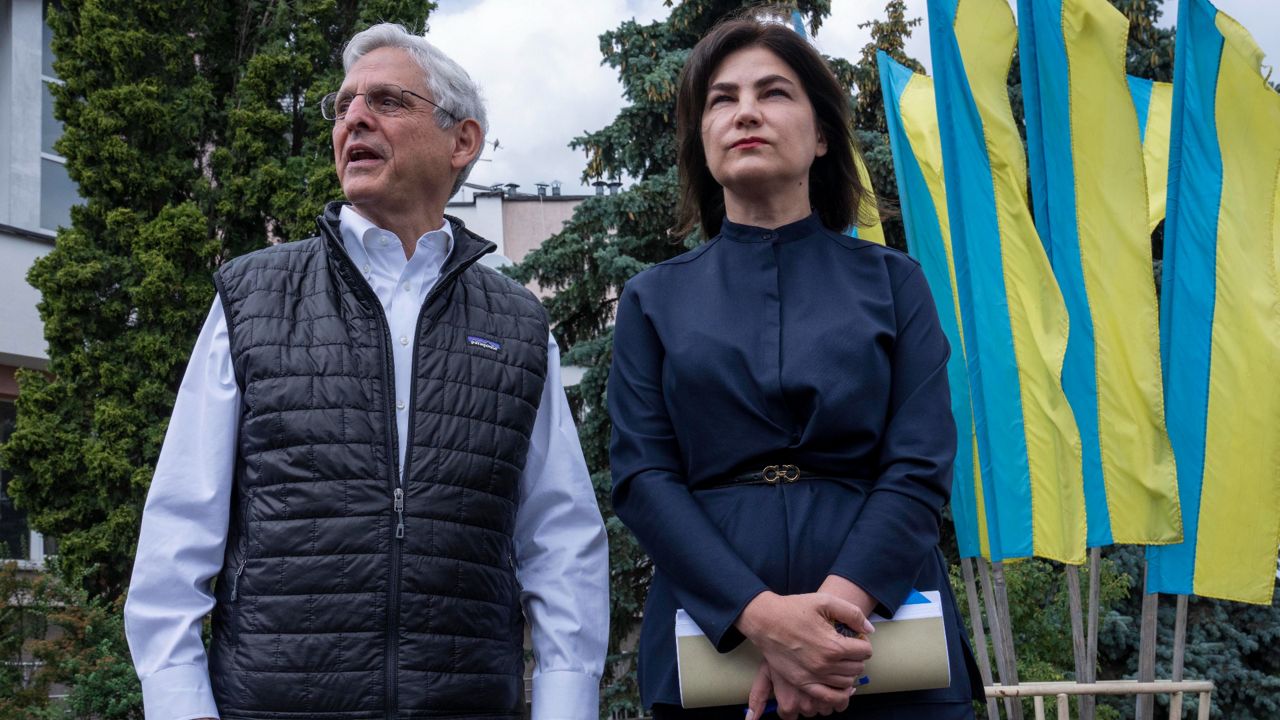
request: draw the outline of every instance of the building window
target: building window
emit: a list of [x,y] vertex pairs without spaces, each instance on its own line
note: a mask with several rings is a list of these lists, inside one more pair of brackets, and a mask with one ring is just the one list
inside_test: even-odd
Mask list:
[[[28,559],[30,555],[29,531],[25,513],[15,509],[8,493],[11,474],[7,469],[0,469],[0,559]],[[7,442],[14,429],[16,418],[16,408],[12,401],[0,400],[0,442]]]
[[70,178],[65,167],[65,159],[42,153],[41,168],[41,227],[52,230],[62,226],[71,226],[70,207],[79,200],[78,187]]
[[[54,152],[53,144],[63,133],[62,123],[55,118],[53,112],[53,98],[48,86],[62,83],[53,71],[52,32],[46,21],[43,26],[43,43],[41,72],[42,94],[40,226],[51,231],[60,226],[71,225],[70,207],[79,201],[78,187],[70,178],[65,166],[66,159]],[[50,4],[46,2],[43,7],[46,20]]]
[[[29,529],[25,512],[16,509],[8,493],[12,475],[7,469],[0,468],[0,560],[18,560],[22,566],[39,567],[47,556],[56,553],[56,546],[52,541]],[[0,443],[7,442],[14,430],[16,419],[16,407],[12,399],[0,399]]]

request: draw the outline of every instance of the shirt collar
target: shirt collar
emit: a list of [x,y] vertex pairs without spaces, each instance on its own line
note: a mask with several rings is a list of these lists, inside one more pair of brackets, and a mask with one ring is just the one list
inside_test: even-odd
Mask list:
[[755,243],[761,242],[776,243],[783,243],[801,239],[820,233],[823,229],[823,225],[815,212],[805,218],[774,229],[738,224],[724,218],[721,227],[721,235],[736,242]]
[[[339,226],[345,249],[352,258],[367,257],[373,243],[384,236],[396,241],[396,246],[400,247],[399,240],[391,233],[379,227],[356,211],[350,204],[342,206],[339,215]],[[434,247],[440,250],[439,256],[444,259],[451,253],[453,246],[453,237],[451,223],[445,218],[440,228],[423,234],[417,241],[416,257],[420,251]]]

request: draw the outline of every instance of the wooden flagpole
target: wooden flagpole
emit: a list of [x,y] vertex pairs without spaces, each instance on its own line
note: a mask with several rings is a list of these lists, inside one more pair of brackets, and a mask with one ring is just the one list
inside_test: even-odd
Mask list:
[[[1078,566],[1067,564],[1064,569],[1067,582],[1074,664],[1077,682],[1083,682],[1086,673],[1087,659],[1079,570]],[[1093,704],[1087,704],[1086,699],[1090,696],[1079,696],[1079,720],[1093,720]]]
[[[977,655],[983,686],[991,686],[993,682],[985,631],[983,625],[983,615],[978,596],[973,566],[973,558],[961,558],[961,567],[974,637],[974,649]],[[987,698],[988,717],[992,720],[999,720],[999,703],[993,698]]]
[[[1002,684],[1007,684],[1009,677],[1009,672],[1004,652],[1003,633],[1003,626],[999,618],[999,613],[996,605],[989,565],[982,561],[978,561],[978,566],[982,589],[983,598],[990,629],[995,660]],[[1013,698],[1006,697],[1004,702],[1007,716],[1012,720],[1015,706],[1020,702]]]
[[[1089,561],[1089,597],[1087,613],[1087,625],[1085,674],[1079,681],[1092,684],[1096,681],[1097,651],[1101,578],[1100,563],[1101,547],[1090,548]],[[1081,707],[1082,718],[1092,719],[1096,705],[1095,695],[1083,696]],[[1089,714],[1085,715],[1086,706]]]
[[[1177,601],[1174,637],[1174,646],[1172,664],[1172,681],[1177,682],[1183,680],[1185,652],[1186,630],[1188,606],[1188,595],[1180,594],[1175,597]],[[1180,718],[1182,714],[1183,692],[1176,692],[1171,698],[1170,718]]]
[[[1016,686],[1018,682],[1016,655],[1012,634],[1012,628],[1003,566],[1003,562],[992,562],[989,586],[992,588],[995,619],[992,624],[993,638],[1003,650],[997,657],[998,661],[1002,653],[1005,665],[1001,668],[1001,684],[1007,686]],[[1010,720],[1023,720],[1023,712],[1020,700],[1005,704]]]
[[[1147,566],[1144,560],[1143,569],[1143,591],[1138,672],[1138,682],[1149,683],[1154,681],[1155,669],[1155,653],[1157,642],[1158,593],[1148,593]],[[1154,704],[1154,696],[1149,694],[1141,694],[1136,697],[1135,720],[1153,720]]]

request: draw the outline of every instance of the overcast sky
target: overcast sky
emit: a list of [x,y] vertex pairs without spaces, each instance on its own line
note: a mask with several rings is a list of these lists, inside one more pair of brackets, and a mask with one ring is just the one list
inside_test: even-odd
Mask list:
[[[442,0],[430,19],[429,39],[466,68],[481,87],[488,104],[490,120],[490,141],[498,140],[499,149],[488,148],[472,174],[470,182],[487,185],[512,182],[520,184],[522,192],[535,192],[535,182],[561,181],[566,193],[592,193],[591,187],[579,185],[586,155],[567,146],[574,137],[605,127],[625,104],[615,70],[601,64],[598,35],[632,18],[644,24],[663,18],[670,12],[660,0]],[[822,53],[854,61],[870,37],[858,24],[883,14],[884,0],[833,0],[833,11],[814,40]],[[1265,64],[1280,65],[1280,4],[1272,0],[1216,0],[1217,7],[1237,19],[1252,33],[1267,54]],[[919,26],[907,45],[908,53],[930,67],[927,27]],[[908,17],[926,17],[925,0],[907,0]],[[1172,25],[1176,18],[1177,0],[1165,0],[1164,25]]]

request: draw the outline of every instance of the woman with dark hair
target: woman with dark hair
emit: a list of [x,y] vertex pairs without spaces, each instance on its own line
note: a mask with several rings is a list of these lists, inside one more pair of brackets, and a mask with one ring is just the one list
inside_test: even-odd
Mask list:
[[[701,229],[707,243],[639,274],[627,283],[619,302],[608,396],[613,429],[611,456],[615,513],[632,529],[656,567],[639,642],[639,679],[643,702],[658,718],[744,718],[742,705],[706,710],[681,710],[674,630],[675,612],[683,608],[721,653],[750,641],[763,655],[746,718],[759,717],[767,698],[776,697],[781,717],[828,715],[863,718],[968,718],[981,691],[938,546],[942,508],[948,499],[956,440],[945,367],[949,351],[919,264],[902,253],[844,235],[864,197],[854,162],[848,98],[819,54],[785,24],[738,18],[719,25],[695,47],[682,74],[677,107],[681,197],[678,232]],[[951,673],[949,688],[851,698],[876,639],[847,636],[847,629],[870,634],[869,614],[892,615],[913,589],[941,592]]]

